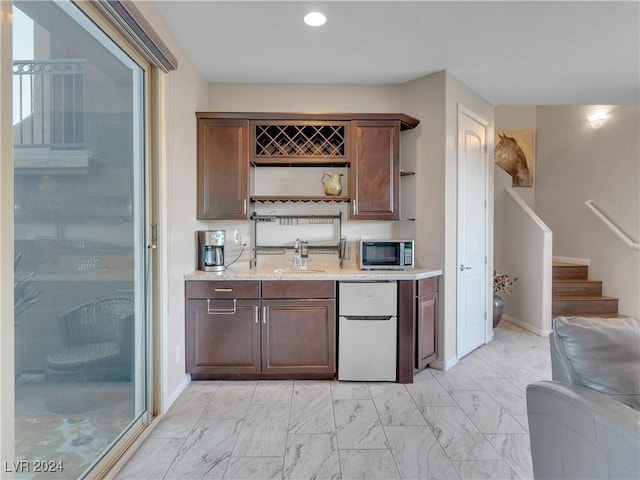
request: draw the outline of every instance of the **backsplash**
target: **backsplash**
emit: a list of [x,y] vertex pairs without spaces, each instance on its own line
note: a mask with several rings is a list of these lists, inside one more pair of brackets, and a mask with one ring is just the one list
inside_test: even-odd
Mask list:
[[[260,245],[294,245],[296,239],[306,240],[311,245],[337,245],[340,235],[347,238],[346,266],[355,265],[357,244],[361,237],[375,238],[400,238],[400,222],[388,221],[349,221],[349,203],[317,203],[307,202],[289,203],[275,202],[251,204],[251,211],[263,215],[335,215],[342,214],[341,232],[338,232],[337,222],[333,224],[314,224],[310,225],[303,221],[280,224],[279,222],[257,225],[256,231]],[[235,265],[245,268],[248,267],[256,241],[254,237],[254,221],[243,221],[220,220],[219,221],[199,222],[202,230],[224,229],[226,231],[225,262],[229,263],[237,257],[241,250],[241,243],[234,244],[234,233],[237,229],[240,241],[248,237],[250,242]],[[291,250],[284,255],[258,255],[258,267],[288,268],[291,264]],[[338,266],[338,254],[330,254],[311,254],[309,258],[310,268]],[[194,269],[197,267],[194,249]]]

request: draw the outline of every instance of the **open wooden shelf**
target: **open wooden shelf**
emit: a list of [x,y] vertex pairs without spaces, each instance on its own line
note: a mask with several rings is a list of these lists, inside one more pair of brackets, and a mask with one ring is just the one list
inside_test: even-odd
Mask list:
[[261,195],[252,195],[250,198],[251,202],[263,203],[266,202],[350,202],[350,197],[346,196],[327,196],[323,195],[317,196],[283,196]]
[[316,157],[301,156],[297,157],[266,157],[260,158],[256,157],[252,157],[249,164],[253,167],[315,167],[338,168],[347,168],[350,166],[350,162],[344,158],[336,157]]

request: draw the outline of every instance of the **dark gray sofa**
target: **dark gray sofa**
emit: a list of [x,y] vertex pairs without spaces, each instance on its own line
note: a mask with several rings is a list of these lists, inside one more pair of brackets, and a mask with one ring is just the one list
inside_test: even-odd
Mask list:
[[527,386],[527,406],[534,477],[538,479],[640,479],[640,360],[640,323],[635,319],[621,318],[559,317],[554,319],[550,342],[553,381],[537,382]]

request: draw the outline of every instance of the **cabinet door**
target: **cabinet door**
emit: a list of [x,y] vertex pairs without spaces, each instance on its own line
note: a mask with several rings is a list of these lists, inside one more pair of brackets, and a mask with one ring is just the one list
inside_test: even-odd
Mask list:
[[335,373],[335,300],[331,299],[321,300],[263,300],[262,343],[262,373]]
[[235,300],[235,309],[233,300],[188,300],[186,307],[186,330],[187,372],[198,374],[247,373],[258,373],[260,364],[260,341],[259,300]]
[[249,182],[248,171],[249,162],[248,157],[248,132],[249,124],[248,120],[234,119],[198,119],[198,161],[197,218],[206,220],[213,219],[246,219],[248,215],[248,186]]
[[351,219],[369,219],[390,220],[399,219],[399,143],[400,121],[353,121],[351,125],[352,145],[351,170],[350,175],[352,204]]
[[437,303],[438,299],[438,292],[429,292],[417,297],[416,314],[416,337],[417,341],[416,350],[416,368],[420,370],[424,369],[430,362],[436,358],[437,332],[436,328],[438,307]]

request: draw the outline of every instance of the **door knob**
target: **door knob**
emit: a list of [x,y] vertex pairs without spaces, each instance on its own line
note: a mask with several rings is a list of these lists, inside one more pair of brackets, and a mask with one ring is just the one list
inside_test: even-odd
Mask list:
[[468,266],[464,266],[462,263],[460,266],[460,271],[468,270],[472,268],[473,267]]

